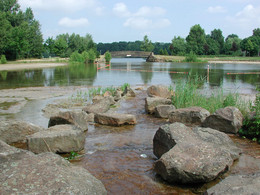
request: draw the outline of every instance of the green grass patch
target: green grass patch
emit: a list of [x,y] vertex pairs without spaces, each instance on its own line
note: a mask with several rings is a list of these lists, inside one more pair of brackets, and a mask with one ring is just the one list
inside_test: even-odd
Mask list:
[[15,105],[17,105],[18,102],[2,102],[4,103],[0,103],[0,109],[5,110],[7,110],[11,107]]
[[240,99],[238,94],[236,93],[230,93],[226,95],[224,95],[223,90],[222,88],[208,96],[205,95],[200,92],[200,90],[203,85],[205,81],[205,79],[196,75],[194,77],[190,76],[187,82],[179,81],[176,85],[175,91],[175,95],[173,96],[172,97],[172,101],[173,105],[177,108],[183,108],[195,106],[201,107],[207,110],[211,113],[213,113],[218,109],[223,108],[228,106],[232,106],[236,107],[241,111],[244,116],[248,113],[248,109],[250,106],[250,102],[246,102]]

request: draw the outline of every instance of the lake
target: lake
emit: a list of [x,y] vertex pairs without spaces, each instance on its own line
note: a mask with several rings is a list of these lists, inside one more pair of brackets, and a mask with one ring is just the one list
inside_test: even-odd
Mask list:
[[105,64],[92,64],[84,65],[86,64],[71,65],[63,67],[40,69],[17,71],[0,71],[0,89],[16,88],[23,87],[48,86],[118,86],[128,82],[131,85],[145,85],[158,84],[171,85],[180,80],[186,81],[189,72],[194,75],[197,74],[205,78],[204,89],[213,89],[222,85],[224,90],[229,91],[231,90],[236,92],[248,94],[255,93],[256,86],[260,86],[260,75],[255,73],[260,71],[260,65],[254,64],[225,64],[189,63],[175,63],[169,62],[147,63],[144,59],[138,58],[114,58],[111,62],[111,66],[105,68]]

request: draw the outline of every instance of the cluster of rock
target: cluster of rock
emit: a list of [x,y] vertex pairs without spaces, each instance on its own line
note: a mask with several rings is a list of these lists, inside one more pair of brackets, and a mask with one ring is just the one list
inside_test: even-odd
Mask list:
[[[194,107],[178,109],[175,108],[171,101],[171,94],[167,87],[158,85],[160,86],[152,86],[147,89],[148,96],[145,100],[145,108],[147,113],[155,115],[156,117],[165,118],[171,123],[160,127],[156,133],[153,140],[153,152],[158,159],[155,163],[155,171],[165,180],[171,183],[199,183],[208,182],[214,180],[222,173],[228,170],[233,163],[233,161],[239,158],[240,151],[234,144],[226,133],[237,133],[242,125],[243,117],[240,111],[234,107],[228,107],[217,110],[215,113],[211,114],[205,109],[198,107]],[[192,128],[185,125],[194,126]]]
[[[117,90],[116,94],[113,98],[108,92],[103,96],[98,96],[93,99],[93,103],[85,107],[81,110],[68,111],[56,113],[55,116],[50,117],[49,123],[47,129],[28,123],[20,121],[0,121],[0,182],[2,186],[0,189],[0,194],[10,194],[18,192],[28,194],[34,194],[40,192],[48,194],[106,194],[106,191],[102,183],[91,175],[87,170],[79,167],[73,167],[70,163],[54,153],[68,153],[72,151],[80,151],[84,149],[86,133],[88,129],[88,123],[94,121],[99,124],[116,126],[137,124],[135,115],[113,113],[109,111],[112,106],[124,96],[131,97],[135,96],[134,90],[127,88],[123,91]],[[18,143],[26,143],[27,150],[17,149],[7,144],[16,144]]]

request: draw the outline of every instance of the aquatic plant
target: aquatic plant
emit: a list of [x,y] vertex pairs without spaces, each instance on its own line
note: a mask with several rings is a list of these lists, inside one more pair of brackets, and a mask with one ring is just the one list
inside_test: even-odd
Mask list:
[[67,160],[73,160],[80,155],[76,152],[73,151],[69,153],[71,154],[67,157],[64,158]]
[[242,127],[239,131],[239,135],[253,140],[253,141],[257,141],[260,145],[260,89],[258,89],[259,93],[257,94],[256,99],[254,106],[251,106],[251,111],[253,114],[253,116],[246,116],[243,122],[243,126]]
[[125,91],[126,88],[130,88],[130,84],[129,83],[125,83],[121,86],[121,90],[124,91]]
[[198,106],[207,109],[210,113],[214,113],[217,109],[223,108],[228,106],[232,106],[236,107],[241,111],[244,116],[248,113],[248,109],[250,106],[251,102],[246,102],[239,98],[239,94],[235,93],[231,93],[231,92],[226,95],[224,95],[223,90],[221,87],[217,92],[213,92],[209,95],[205,95],[201,93],[199,89],[201,88],[205,80],[205,78],[200,77],[197,75],[193,76],[192,78],[191,74],[186,82],[180,81],[176,83],[175,93],[176,94],[172,96],[172,102],[176,108],[182,108],[194,106]]

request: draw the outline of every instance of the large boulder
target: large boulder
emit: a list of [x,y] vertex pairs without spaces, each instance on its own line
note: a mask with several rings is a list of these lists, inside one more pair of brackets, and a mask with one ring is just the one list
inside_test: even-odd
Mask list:
[[236,147],[230,138],[226,134],[210,128],[201,128],[197,127],[192,129],[180,123],[174,123],[170,125],[165,125],[159,128],[155,135],[153,142],[154,153],[159,159],[155,164],[155,171],[169,182],[186,183],[199,183],[212,181],[222,173],[228,170],[233,163],[233,161],[239,157],[240,150]]
[[95,114],[94,121],[95,119],[95,122],[103,125],[116,126],[128,125],[132,125],[136,124],[136,118],[135,116],[130,114],[114,113],[102,113],[98,114]]
[[168,120],[170,113],[174,112],[175,108],[176,110],[175,106],[171,105],[158,105],[157,107],[156,105],[155,112],[156,113],[154,113],[156,117],[161,118],[167,118]]
[[157,96],[155,97],[169,98],[167,99],[171,98],[171,94],[168,88],[168,87],[161,85],[154,85],[150,86],[147,90],[147,93],[149,97],[154,97]]
[[59,114],[55,116],[52,116],[49,121],[48,127],[51,127],[57,125],[66,124],[70,124],[74,125],[80,129],[84,131],[87,131],[88,129],[88,121],[92,122],[91,121],[91,114],[87,114],[86,112],[80,111],[67,111],[65,112],[59,112]]
[[0,121],[0,140],[1,140],[9,144],[18,143],[25,143],[26,141],[26,136],[30,135],[43,130],[43,128],[23,121],[13,121],[9,120],[11,121]]
[[57,155],[52,153],[45,153],[37,155],[30,152],[12,147],[1,141],[0,142],[0,194],[76,194],[86,194],[93,195],[105,194],[107,193],[102,183],[93,176],[85,169],[80,167],[74,166],[68,161]]
[[99,100],[94,102],[94,103],[89,105],[82,109],[87,113],[95,113],[93,114],[99,113],[103,113],[107,112],[110,108],[110,106],[115,104],[114,98],[109,96],[107,97],[105,97]]
[[191,107],[187,108],[177,109],[173,111],[169,114],[169,121],[172,123],[176,122],[180,122],[186,124],[190,124],[201,125],[204,120],[209,116],[210,116],[210,112],[203,108],[199,107]]
[[84,149],[85,139],[85,135],[84,131],[81,130],[72,125],[57,125],[47,129],[47,130],[36,133],[27,137],[27,142],[28,150],[38,154],[39,153],[47,152],[62,153],[68,153],[72,151],[80,151]]
[[241,127],[243,122],[243,116],[241,112],[237,108],[233,107],[226,107],[224,108],[218,109],[215,113],[207,117],[203,123],[202,124],[203,127],[209,127],[227,133],[232,133],[236,134]]
[[219,183],[214,186],[208,190],[207,191],[208,194],[221,195],[223,194],[228,195],[255,195],[260,194],[259,192],[260,186],[260,172],[258,172],[253,174],[247,175],[235,175],[229,176],[224,179]]
[[154,114],[155,112],[155,108],[159,105],[171,105],[172,103],[170,99],[158,97],[147,97],[145,100],[145,109],[148,114]]

